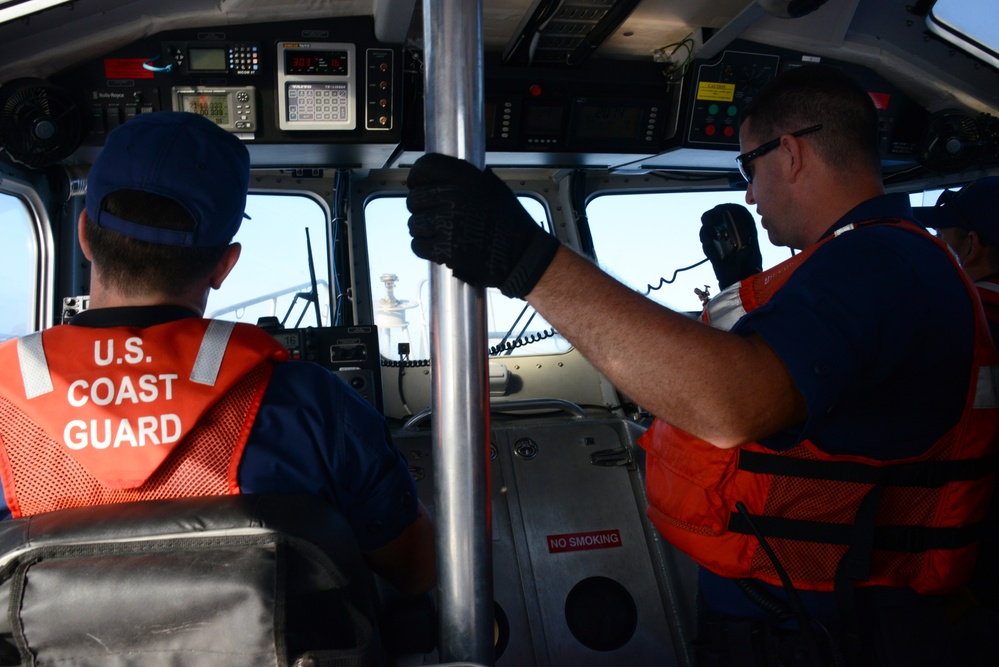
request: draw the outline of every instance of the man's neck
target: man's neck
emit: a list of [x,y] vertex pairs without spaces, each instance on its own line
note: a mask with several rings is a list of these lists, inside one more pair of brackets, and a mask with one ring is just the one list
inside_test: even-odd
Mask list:
[[148,293],[133,295],[126,295],[114,290],[103,289],[96,285],[92,285],[89,307],[93,309],[100,308],[131,307],[172,305],[182,307],[195,312],[200,316],[204,315],[207,299],[207,290],[202,294],[193,293],[177,297],[162,294]]

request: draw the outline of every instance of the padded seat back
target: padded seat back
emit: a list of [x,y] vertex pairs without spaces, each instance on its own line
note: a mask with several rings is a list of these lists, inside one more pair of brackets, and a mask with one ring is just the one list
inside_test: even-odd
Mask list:
[[348,524],[338,512],[316,499],[286,496],[228,496],[133,503],[66,510],[0,523],[0,606],[0,665],[70,665],[112,667],[174,665],[208,666],[293,665],[359,667],[378,663],[378,641],[372,620],[372,582]]

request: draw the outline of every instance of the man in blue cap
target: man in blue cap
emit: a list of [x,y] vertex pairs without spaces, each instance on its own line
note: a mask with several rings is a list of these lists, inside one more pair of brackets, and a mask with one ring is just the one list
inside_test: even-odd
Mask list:
[[423,593],[434,585],[436,574],[432,525],[420,502],[406,462],[392,443],[383,417],[336,376],[316,364],[288,360],[288,352],[264,331],[252,325],[203,319],[208,293],[221,285],[240,256],[240,244],[231,242],[243,219],[249,180],[249,152],[237,138],[196,114],[163,112],[139,115],[112,132],[89,174],[85,209],[78,221],[79,242],[91,265],[90,308],[68,323],[0,345],[0,394],[6,419],[0,439],[0,477],[3,487],[0,518],[19,517],[71,507],[176,497],[239,494],[307,495],[323,499],[345,514],[369,566],[405,593]]
[[999,345],[999,216],[999,177],[992,176],[973,181],[957,191],[945,190],[939,197],[935,206],[914,208],[914,215],[923,225],[937,230],[938,236],[953,250],[965,272],[976,285],[988,319],[993,338]]

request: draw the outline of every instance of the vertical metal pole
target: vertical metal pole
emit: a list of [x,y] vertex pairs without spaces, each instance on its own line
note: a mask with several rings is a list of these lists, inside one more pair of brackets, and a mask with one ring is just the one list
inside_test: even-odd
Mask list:
[[[470,662],[494,665],[493,632],[493,605],[489,461],[488,367],[484,292],[454,278],[447,267],[431,266],[431,328],[433,425],[432,429],[435,478],[435,513],[438,549],[439,654],[442,662]],[[481,169],[485,164],[485,144],[483,121],[481,0],[424,0],[426,150],[463,158]]]

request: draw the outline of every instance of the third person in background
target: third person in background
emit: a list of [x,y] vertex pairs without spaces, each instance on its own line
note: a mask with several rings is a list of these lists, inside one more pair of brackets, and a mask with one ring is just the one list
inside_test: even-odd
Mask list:
[[[999,344],[999,177],[987,177],[972,182],[957,191],[945,190],[938,198],[935,207],[922,207],[915,209],[915,214],[921,223],[937,230],[937,234],[953,251],[966,274],[975,284],[986,315],[994,343]],[[988,528],[983,534],[980,553],[969,587],[978,602],[995,611],[999,611],[999,576],[994,565],[999,561],[999,503],[994,493],[989,511]]]
[[985,309],[994,341],[999,342],[999,177],[987,177],[975,181],[956,191],[945,190],[939,197],[934,207],[920,207],[915,210],[915,215],[924,226],[936,229],[939,237],[952,249],[966,274],[975,284]]

